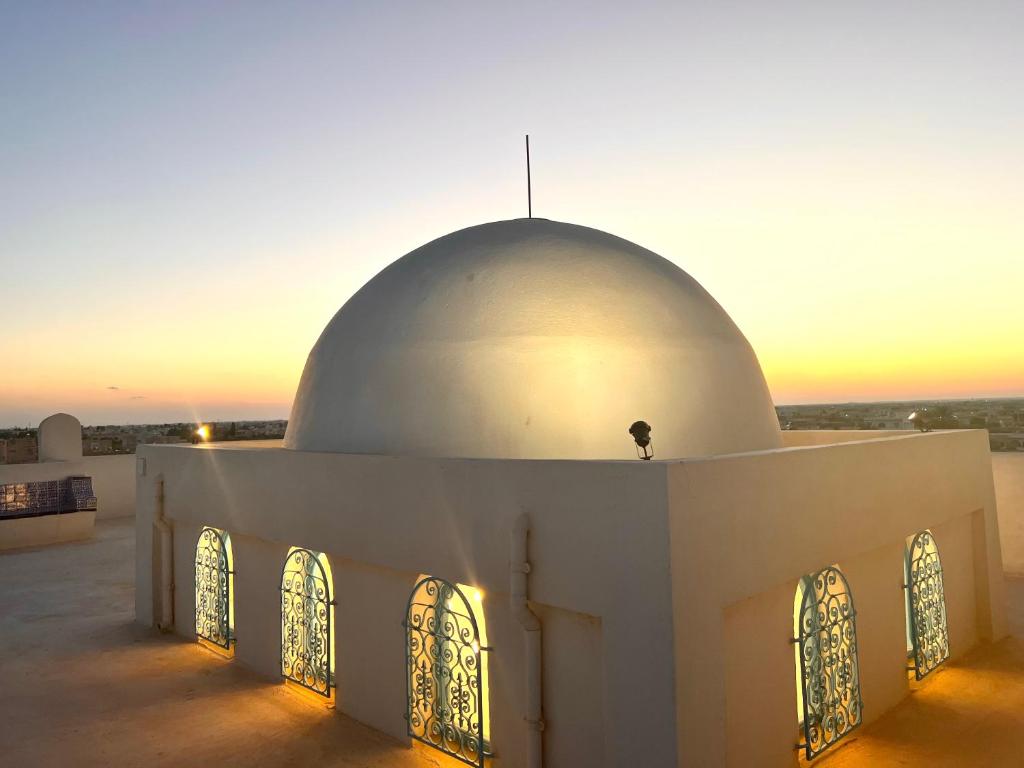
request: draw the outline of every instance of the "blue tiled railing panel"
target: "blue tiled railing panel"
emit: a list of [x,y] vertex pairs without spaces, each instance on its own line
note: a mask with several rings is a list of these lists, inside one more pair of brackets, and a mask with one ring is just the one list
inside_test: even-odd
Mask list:
[[91,477],[85,476],[74,476],[60,480],[40,481],[4,484],[0,485],[0,517],[20,517],[61,513],[96,509],[97,499],[93,493]]

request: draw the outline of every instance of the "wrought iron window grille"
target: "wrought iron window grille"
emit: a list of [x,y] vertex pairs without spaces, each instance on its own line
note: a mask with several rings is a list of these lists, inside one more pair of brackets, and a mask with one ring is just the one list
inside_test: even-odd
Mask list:
[[281,673],[285,679],[327,699],[331,698],[335,683],[333,665],[332,624],[336,602],[332,599],[330,578],[318,554],[303,548],[295,548],[289,554],[282,570],[281,587]]
[[802,694],[803,741],[794,747],[804,751],[807,760],[811,760],[854,730],[862,721],[863,703],[860,690],[856,630],[856,611],[846,578],[837,568],[830,566],[815,574],[804,577],[801,583],[803,591],[798,617],[798,636],[789,640],[798,646]]
[[231,595],[234,572],[230,567],[229,543],[225,535],[217,529],[206,527],[201,532],[196,546],[195,569],[195,629],[197,638],[227,651],[231,649],[234,638],[231,616]]
[[905,579],[904,588],[906,592],[908,628],[912,647],[910,654],[912,665],[907,668],[915,673],[915,680],[921,680],[949,658],[948,632],[941,561],[937,546],[931,533],[926,530],[916,534],[905,550]]
[[457,585],[436,577],[425,577],[418,582],[411,593],[402,627],[406,630],[407,727],[409,736],[464,763],[483,768],[486,758],[494,757],[486,732],[484,690],[485,665],[482,654],[492,652],[493,648],[480,643],[480,628],[471,604]]

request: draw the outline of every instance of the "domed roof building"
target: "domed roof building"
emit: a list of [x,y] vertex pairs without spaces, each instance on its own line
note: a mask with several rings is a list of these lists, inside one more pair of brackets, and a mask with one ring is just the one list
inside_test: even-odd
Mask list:
[[292,410],[285,445],[297,450],[415,456],[530,459],[636,459],[636,449],[627,431],[638,419],[650,423],[656,457],[675,458],[777,448],[780,444],[778,420],[755,354],[727,313],[694,279],[671,262],[631,242],[594,229],[541,219],[519,219],[471,227],[432,241],[391,264],[352,297],[327,326],[308,357]]
[[[622,767],[786,768],[816,757],[907,695],[908,637],[916,678],[1007,630],[988,438],[982,429],[928,432],[781,432],[755,353],[727,314],[699,284],[671,262],[631,242],[585,227],[530,218],[471,227],[433,241],[391,264],[352,297],[322,332],[303,370],[284,442],[139,446],[137,467],[136,620],[173,631],[416,748],[430,750],[429,764],[506,768]],[[646,462],[630,428],[642,420],[652,427],[653,460]],[[231,728],[231,706],[214,714]]]

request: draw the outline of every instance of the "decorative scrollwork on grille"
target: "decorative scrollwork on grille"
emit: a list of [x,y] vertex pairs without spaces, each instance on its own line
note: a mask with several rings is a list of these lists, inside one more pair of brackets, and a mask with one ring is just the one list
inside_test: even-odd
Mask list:
[[229,651],[233,639],[230,614],[232,577],[233,573],[230,568],[229,543],[225,535],[213,528],[207,527],[202,530],[197,543],[195,561],[195,630],[198,637]]
[[807,759],[813,758],[845,736],[861,723],[863,704],[860,693],[856,629],[856,614],[852,596],[844,576],[836,567],[828,567],[816,574],[804,578],[802,583],[803,595],[798,616],[799,633],[797,639],[802,684],[804,748]]
[[283,677],[329,699],[333,688],[332,670],[332,634],[331,619],[333,608],[330,579],[318,554],[306,549],[295,548],[289,554],[282,573],[281,590],[281,668]]
[[941,560],[933,536],[926,530],[915,535],[906,551],[905,560],[905,571],[908,596],[908,618],[913,654],[915,678],[920,680],[949,658],[949,646]]
[[478,623],[470,603],[458,586],[439,578],[425,577],[414,588],[408,604],[405,625],[407,632],[406,654],[408,707],[406,714],[410,736],[468,764],[482,767],[490,751],[486,740],[482,653],[490,650],[482,647]]

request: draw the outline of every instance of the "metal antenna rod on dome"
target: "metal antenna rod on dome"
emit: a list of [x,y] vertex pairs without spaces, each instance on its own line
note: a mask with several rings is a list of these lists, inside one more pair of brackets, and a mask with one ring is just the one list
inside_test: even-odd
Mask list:
[[526,140],[526,159],[527,181],[528,203],[528,218],[532,218],[532,192],[531,187],[530,164],[529,134],[527,134],[525,138]]

